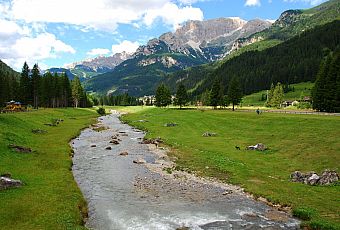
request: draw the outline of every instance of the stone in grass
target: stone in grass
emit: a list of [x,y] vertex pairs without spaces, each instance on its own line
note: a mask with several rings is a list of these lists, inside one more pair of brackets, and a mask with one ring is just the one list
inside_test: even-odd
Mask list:
[[171,123],[173,122],[164,124],[165,127],[174,127],[179,125],[176,123]]
[[24,153],[31,153],[32,151],[32,149],[27,147],[20,146],[12,144],[11,145],[10,143],[9,148],[13,149],[17,152]]
[[23,185],[23,183],[19,180],[15,180],[10,177],[1,176],[0,179],[0,190],[2,190],[15,187],[19,187]]
[[217,136],[217,134],[212,132],[206,132],[201,135],[204,137],[213,137]]
[[339,175],[334,171],[326,169],[322,174],[320,177],[317,173],[316,173],[312,171],[305,174],[298,171],[293,172],[290,177],[292,182],[298,182],[303,183],[309,185],[328,185],[338,181],[339,179]]
[[124,151],[126,152],[122,152],[118,155],[123,156],[127,156],[128,154],[128,152]]
[[143,159],[141,158],[137,158],[139,159],[133,160],[133,163],[138,164],[144,164],[147,162]]
[[319,181],[317,182],[321,185],[328,185],[332,183],[337,182],[339,180],[339,176],[336,171],[334,171],[326,169],[322,174]]
[[264,144],[260,143],[257,144],[253,146],[249,146],[245,148],[248,150],[256,150],[263,151],[268,149]]
[[37,134],[45,134],[48,132],[46,130],[38,129],[32,129],[32,133]]

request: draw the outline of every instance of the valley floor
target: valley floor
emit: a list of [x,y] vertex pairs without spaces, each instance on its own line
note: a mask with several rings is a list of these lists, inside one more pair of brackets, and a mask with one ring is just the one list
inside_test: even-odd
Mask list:
[[[122,119],[134,126],[148,131],[147,138],[161,137],[172,150],[171,156],[175,157],[177,165],[176,169],[194,172],[201,176],[214,177],[223,181],[239,185],[256,197],[264,197],[272,203],[290,207],[298,213],[306,214],[311,219],[307,222],[316,229],[340,229],[340,204],[338,196],[340,191],[339,183],[331,186],[311,186],[300,183],[290,182],[290,174],[297,170],[304,172],[314,171],[320,173],[327,168],[339,172],[340,152],[340,121],[340,116],[327,116],[266,113],[259,115],[255,113],[236,112],[221,110],[187,110],[150,108],[142,110],[132,108]],[[258,143],[264,143],[269,149],[263,152],[245,150],[245,146],[254,145]],[[201,137],[204,132],[212,132],[218,135],[214,137]],[[179,125],[172,127],[165,127],[165,123],[175,123]],[[241,147],[238,151],[235,146]]]

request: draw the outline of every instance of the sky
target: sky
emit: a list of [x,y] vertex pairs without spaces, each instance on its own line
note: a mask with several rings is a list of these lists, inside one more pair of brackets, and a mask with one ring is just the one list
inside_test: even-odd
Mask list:
[[36,62],[42,70],[53,67],[62,67],[71,63],[103,55],[107,56],[124,51],[132,53],[141,45],[145,44],[152,38],[158,37],[165,32],[173,31],[188,20],[205,20],[222,17],[239,17],[245,20],[249,20],[257,18],[273,20],[277,19],[283,11],[290,9],[303,9],[312,7],[326,1],[324,0],[0,0],[0,59],[19,72],[26,60],[31,68]]

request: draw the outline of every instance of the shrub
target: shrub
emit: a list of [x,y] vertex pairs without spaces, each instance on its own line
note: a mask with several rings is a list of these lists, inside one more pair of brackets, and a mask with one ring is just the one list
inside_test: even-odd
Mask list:
[[96,110],[98,114],[100,114],[102,116],[106,114],[105,109],[104,107],[101,107]]
[[334,230],[339,229],[338,227],[340,226],[335,226],[323,220],[313,220],[315,221],[311,221],[309,225],[311,229],[320,230]]
[[297,208],[293,209],[293,213],[292,211],[293,216],[297,217],[303,220],[310,220],[313,215],[315,214],[315,210],[314,209],[306,208]]

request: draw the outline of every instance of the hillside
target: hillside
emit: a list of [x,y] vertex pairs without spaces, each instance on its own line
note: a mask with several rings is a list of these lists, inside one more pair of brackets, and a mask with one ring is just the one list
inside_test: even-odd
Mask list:
[[[283,100],[298,100],[303,96],[311,96],[311,91],[314,85],[314,83],[309,82],[305,82],[303,83],[293,84],[289,86],[295,89],[289,92],[285,93]],[[245,106],[264,106],[265,102],[265,97],[267,94],[267,90],[263,90],[249,95],[244,96],[242,100],[242,105]]]
[[198,96],[211,87],[212,78],[218,77],[226,90],[229,82],[232,77],[237,77],[241,83],[244,94],[250,94],[261,90],[270,88],[271,83],[279,82],[289,84],[310,81],[314,81],[321,61],[328,52],[335,49],[339,46],[340,36],[340,21],[337,20],[333,22],[302,33],[302,34],[270,48],[259,51],[248,51],[223,63],[216,63],[203,77],[199,70],[205,67],[195,67],[190,70],[188,70],[170,75],[165,81],[170,85],[175,85],[181,80],[192,92],[192,96]]
[[278,19],[269,28],[245,38],[238,39],[234,44],[232,50],[233,51],[237,50],[241,48],[241,52],[243,52],[242,47],[246,46],[255,42],[266,40],[286,41],[287,40],[319,25],[322,25],[330,22],[336,19],[340,19],[340,0],[331,0],[321,4],[313,8],[305,10],[288,10],[282,13]]
[[18,99],[19,93],[18,85],[18,81],[20,76],[20,74],[15,71],[3,62],[0,59],[0,108],[4,106],[4,103],[9,101]]

